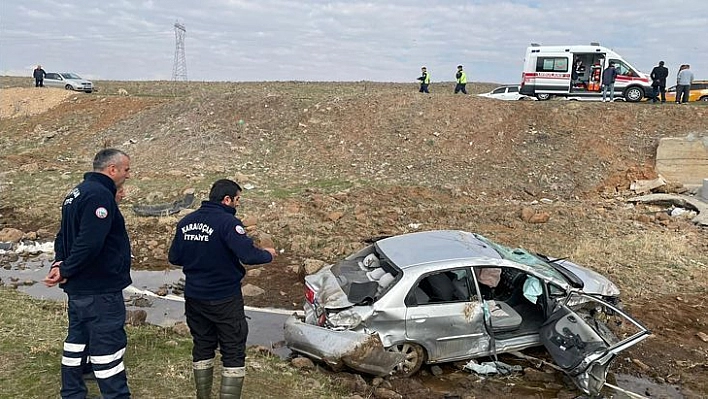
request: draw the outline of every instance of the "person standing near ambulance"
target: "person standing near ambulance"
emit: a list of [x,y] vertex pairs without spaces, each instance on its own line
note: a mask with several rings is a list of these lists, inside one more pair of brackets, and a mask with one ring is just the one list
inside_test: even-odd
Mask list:
[[653,96],[652,102],[657,102],[659,99],[659,93],[661,96],[661,102],[664,103],[666,102],[665,94],[666,92],[666,80],[669,74],[668,68],[663,65],[665,65],[664,61],[659,61],[658,66],[654,67],[651,72],[650,76],[652,80]]
[[609,101],[612,102],[614,101],[614,87],[616,79],[618,73],[613,62],[610,62],[608,67],[603,71],[602,78],[602,101],[605,102],[607,101],[607,95],[609,92]]
[[235,215],[242,189],[235,181],[221,178],[212,185],[208,201],[203,201],[199,209],[188,215],[178,222],[175,236],[169,250],[168,262],[182,267],[185,275],[185,315],[193,340],[192,361],[198,399],[209,398],[211,394],[215,351],[219,348],[223,365],[220,392],[221,399],[240,399],[245,375],[245,355],[248,327],[245,314],[241,283],[246,271],[243,265],[270,263],[277,256],[274,248],[259,249],[247,235],[242,223]]
[[63,354],[61,362],[61,398],[85,398],[87,390],[83,377],[84,367],[90,361],[99,388],[104,399],[130,398],[123,358],[128,343],[124,327],[126,312],[122,290],[131,284],[130,270],[131,258],[130,243],[123,217],[116,202],[116,187],[122,185],[130,176],[130,157],[119,149],[104,149],[96,154],[93,161],[93,172],[85,173],[83,182],[77,186],[64,198],[61,225],[54,244],[55,259],[44,282],[49,288],[58,284],[68,296],[68,334],[63,346]]

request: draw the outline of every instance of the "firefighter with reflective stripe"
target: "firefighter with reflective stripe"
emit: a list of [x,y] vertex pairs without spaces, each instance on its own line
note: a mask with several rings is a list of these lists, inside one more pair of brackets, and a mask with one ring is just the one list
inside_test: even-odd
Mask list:
[[64,199],[60,229],[55,240],[55,259],[44,282],[49,288],[58,284],[68,296],[68,312],[69,324],[67,337],[64,343],[61,364],[62,385],[61,398],[85,398],[87,391],[83,378],[84,366],[90,361],[95,377],[103,398],[130,398],[123,358],[127,342],[124,326],[126,311],[121,290],[131,284],[130,271],[130,244],[123,217],[116,202],[116,187],[121,186],[130,175],[130,159],[125,152],[115,149],[104,149],[96,154],[93,161],[93,171],[84,174],[84,181],[74,188]]
[[419,92],[424,93],[429,93],[430,75],[427,71],[427,69],[424,65],[421,69],[421,76],[417,78],[421,83],[420,82],[420,87]]
[[215,351],[219,348],[223,365],[220,393],[221,398],[236,399],[240,398],[245,375],[245,353],[248,331],[241,288],[241,281],[245,274],[244,264],[250,265],[270,263],[277,253],[274,248],[257,248],[247,234],[240,220],[235,217],[242,189],[235,181],[224,179],[215,182],[211,188],[208,201],[203,201],[200,208],[178,222],[174,238],[169,250],[169,262],[182,267],[185,275],[185,315],[193,340],[192,357],[197,399],[210,398],[212,386]]
[[467,94],[466,87],[467,82],[467,78],[466,74],[463,70],[463,66],[458,64],[457,68],[456,79],[456,86],[453,93],[457,94],[458,92],[462,92],[463,94]]

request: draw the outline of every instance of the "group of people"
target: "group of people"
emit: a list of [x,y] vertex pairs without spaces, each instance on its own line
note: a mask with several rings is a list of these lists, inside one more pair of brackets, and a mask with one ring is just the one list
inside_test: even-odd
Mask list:
[[[665,103],[666,101],[665,95],[666,91],[666,80],[669,74],[668,68],[663,65],[665,65],[664,61],[660,61],[657,66],[652,69],[650,76],[652,80],[652,86],[653,90],[652,97],[652,102],[658,102]],[[690,88],[694,78],[693,72],[690,69],[690,65],[686,64],[681,65],[677,74],[676,87],[676,92],[675,103],[687,104],[689,100]]]
[[[98,152],[93,159],[93,171],[84,174],[84,180],[68,193],[63,202],[61,224],[54,243],[56,256],[43,283],[50,287],[59,285],[68,296],[68,333],[63,345],[61,364],[61,398],[85,398],[87,393],[84,377],[87,367],[92,371],[104,399],[129,398],[130,394],[123,358],[128,344],[124,327],[126,311],[122,290],[130,285],[131,247],[124,220],[118,205],[124,194],[124,183],[131,175],[130,157],[119,149],[105,149]],[[245,354],[248,331],[240,282],[246,274],[245,265],[270,263],[277,256],[274,247],[258,248],[247,234],[241,221],[235,216],[242,190],[236,182],[223,178],[212,185],[208,200],[202,202],[201,207],[178,222],[168,256],[170,263],[182,267],[186,278],[185,291],[185,315],[193,340],[192,359],[197,398],[210,398],[212,388],[215,351],[219,349],[223,366],[220,390],[220,398],[240,399],[245,375]]]
[[[464,70],[462,65],[458,65],[457,68],[456,75],[455,73],[456,85],[454,91],[455,94],[462,92],[463,94],[467,94],[466,88],[467,80],[467,76]],[[421,67],[421,76],[416,79],[420,81],[420,85],[419,92],[424,93],[429,93],[430,75],[425,66]]]
[[[666,83],[669,73],[664,61],[659,61],[658,65],[653,68],[650,74],[652,81],[652,93],[648,93],[648,97],[655,103],[660,101],[665,104]],[[690,69],[690,65],[682,64],[677,75],[676,86],[676,93],[675,102],[685,104],[689,101],[690,88],[694,78],[693,72]],[[614,85],[618,73],[613,62],[610,62],[608,67],[603,71],[602,78],[602,101],[614,101]]]

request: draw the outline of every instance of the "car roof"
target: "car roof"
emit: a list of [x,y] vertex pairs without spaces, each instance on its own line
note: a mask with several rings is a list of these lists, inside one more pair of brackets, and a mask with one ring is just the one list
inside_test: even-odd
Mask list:
[[387,258],[398,267],[403,269],[420,264],[432,262],[457,259],[486,257],[501,259],[500,254],[490,246],[472,233],[455,230],[435,230],[405,234],[384,239],[376,242],[379,253]]

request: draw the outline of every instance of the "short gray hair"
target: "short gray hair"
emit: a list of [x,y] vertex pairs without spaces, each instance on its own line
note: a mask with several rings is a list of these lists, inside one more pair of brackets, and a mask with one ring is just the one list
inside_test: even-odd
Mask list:
[[95,155],[93,162],[93,171],[101,171],[108,167],[110,164],[119,162],[123,156],[129,159],[130,157],[124,152],[118,149],[112,148],[108,148],[100,151]]

